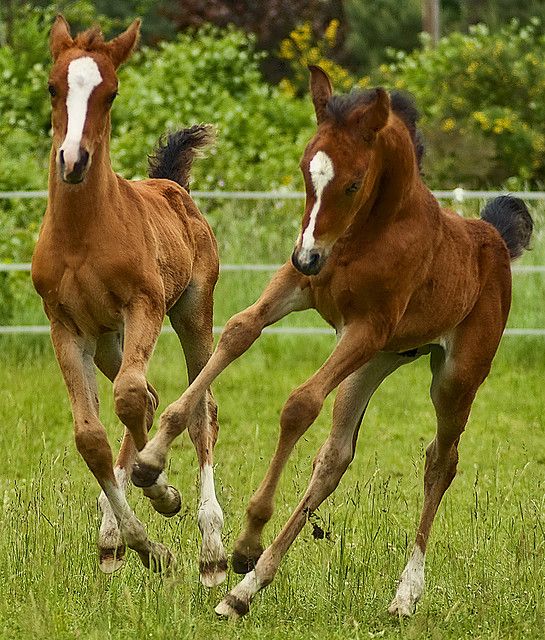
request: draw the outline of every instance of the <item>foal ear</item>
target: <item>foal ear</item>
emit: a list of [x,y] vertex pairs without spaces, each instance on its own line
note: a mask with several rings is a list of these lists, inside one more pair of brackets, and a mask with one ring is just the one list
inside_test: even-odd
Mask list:
[[70,33],[70,28],[65,18],[60,14],[58,14],[51,29],[49,41],[51,54],[55,61],[62,51],[73,46],[74,42]]
[[115,68],[118,68],[132,53],[139,39],[141,20],[138,18],[121,34],[107,43],[109,54]]
[[375,89],[376,95],[372,102],[357,109],[353,114],[350,119],[353,125],[359,129],[362,135],[367,142],[372,143],[376,135],[387,123],[391,106],[389,94],[382,87]]
[[326,116],[326,105],[333,92],[330,80],[326,72],[320,67],[316,65],[309,65],[308,68],[310,72],[310,90],[316,114],[318,126],[325,118]]

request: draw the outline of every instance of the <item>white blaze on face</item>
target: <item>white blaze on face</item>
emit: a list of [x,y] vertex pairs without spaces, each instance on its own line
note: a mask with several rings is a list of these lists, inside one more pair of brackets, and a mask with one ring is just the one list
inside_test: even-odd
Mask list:
[[322,151],[318,151],[310,161],[309,168],[311,178],[315,193],[315,203],[311,211],[309,222],[303,233],[301,248],[302,252],[309,252],[314,246],[314,233],[316,225],[317,216],[321,205],[323,191],[327,185],[334,177],[334,169],[332,161],[328,155]]
[[66,137],[60,148],[63,152],[65,163],[69,173],[79,158],[79,151],[86,117],[89,98],[94,88],[103,81],[97,63],[90,57],[80,57],[69,63],[67,76],[68,90],[66,103],[68,120]]

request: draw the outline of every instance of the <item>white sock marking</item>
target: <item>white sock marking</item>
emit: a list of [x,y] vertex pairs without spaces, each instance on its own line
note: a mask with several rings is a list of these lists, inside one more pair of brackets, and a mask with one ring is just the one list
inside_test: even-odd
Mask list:
[[201,490],[198,520],[199,526],[203,535],[203,547],[207,546],[207,538],[221,532],[223,525],[223,516],[221,508],[216,498],[213,473],[213,469],[210,464],[206,464],[202,467],[200,480],[201,486]]
[[315,193],[316,200],[310,214],[310,218],[308,224],[303,233],[301,247],[301,251],[304,255],[313,249],[314,245],[314,232],[318,213],[321,205],[322,195],[325,188],[335,175],[332,161],[328,155],[323,151],[318,151],[311,160],[309,166],[310,173]]
[[66,101],[68,120],[66,137],[60,148],[63,152],[66,166],[70,168],[78,161],[81,142],[87,111],[88,101],[93,90],[103,81],[97,64],[91,57],[85,56],[76,59],[69,63],[67,76],[68,92]]
[[424,569],[425,567],[425,556],[418,545],[415,545],[410,558],[401,576],[395,597],[390,608],[390,613],[405,615],[411,615],[414,611],[416,604],[420,599],[424,591],[425,579]]

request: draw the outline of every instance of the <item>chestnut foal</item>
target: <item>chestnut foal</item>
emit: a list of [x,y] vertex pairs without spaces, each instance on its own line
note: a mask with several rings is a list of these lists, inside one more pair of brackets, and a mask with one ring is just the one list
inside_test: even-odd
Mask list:
[[[333,492],[353,457],[359,427],[372,394],[391,372],[425,354],[431,354],[432,381],[431,396],[437,416],[437,435],[427,449],[424,485],[425,499],[414,548],[389,609],[392,614],[411,615],[424,589],[424,560],[429,533],[437,508],[456,471],[458,442],[465,426],[476,391],[488,373],[505,325],[511,301],[510,258],[516,257],[529,242],[533,223],[523,202],[510,197],[500,198],[487,205],[482,220],[468,220],[441,208],[420,177],[419,166],[423,150],[416,128],[416,112],[408,97],[378,89],[334,97],[329,79],[321,68],[311,67],[311,91],[319,128],[304,152],[301,164],[306,188],[306,205],[301,230],[291,260],[278,271],[257,302],[228,321],[214,354],[186,392],[163,413],[158,433],[137,456],[137,468],[162,472],[167,448],[186,423],[192,424],[195,409],[213,380],[257,339],[263,328],[295,310],[314,308],[337,330],[338,342],[330,357],[312,377],[291,394],[281,413],[279,442],[268,472],[248,505],[246,529],[234,544],[233,564],[235,571],[248,574],[215,608],[218,614],[235,617],[246,613],[255,594],[272,581],[281,560],[311,514]],[[273,499],[283,467],[295,445],[319,414],[326,396],[338,386],[331,433],[316,456],[309,487],[287,523],[269,547],[263,551],[261,532],[273,513]]]
[[[73,408],[76,446],[103,489],[99,501],[103,514],[98,543],[101,569],[109,573],[122,566],[126,545],[138,552],[144,565],[158,571],[172,563],[171,553],[165,546],[149,540],[145,530],[126,501],[125,490],[137,450],[144,448],[159,396],[145,378],[148,362],[162,326],[166,312],[183,346],[190,381],[194,379],[210,356],[213,346],[212,323],[213,293],[218,274],[218,254],[213,232],[188,194],[189,170],[197,149],[210,141],[212,131],[204,124],[172,134],[152,162],[150,175],[158,180],[128,181],[113,173],[109,158],[110,109],[117,92],[116,68],[129,57],[138,39],[140,20],[135,21],[123,34],[106,43],[96,27],[72,38],[66,21],[59,15],[53,25],[50,41],[53,62],[48,89],[52,98],[53,141],[50,164],[48,204],[32,263],[32,278],[51,323],[51,337]],[[197,452],[201,476],[201,498],[198,521],[202,536],[200,571],[203,584],[214,586],[225,578],[226,559],[221,540],[222,512],[215,495],[211,458],[218,431],[216,406],[210,393],[203,394],[189,432]],[[116,465],[100,418],[94,364],[113,382],[116,412],[126,428]],[[179,512],[181,502],[177,490],[167,485],[164,474],[154,481],[140,483],[155,509],[167,517]]]

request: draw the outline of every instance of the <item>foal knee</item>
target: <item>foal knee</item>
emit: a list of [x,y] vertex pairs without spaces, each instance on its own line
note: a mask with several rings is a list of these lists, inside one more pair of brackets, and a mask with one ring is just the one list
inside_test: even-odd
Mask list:
[[99,479],[105,479],[113,475],[112,464],[112,452],[104,429],[98,421],[86,419],[75,424],[75,439],[76,447],[91,471]]
[[304,431],[312,424],[320,412],[323,404],[323,398],[315,391],[311,388],[302,387],[294,391],[288,399],[283,408],[280,420],[282,430],[293,432]]
[[119,418],[126,426],[131,427],[145,416],[149,400],[148,393],[148,388],[144,375],[134,372],[121,374],[114,382],[114,391],[115,411]]
[[247,350],[259,336],[261,332],[261,327],[250,311],[246,310],[233,316],[226,324],[222,333],[218,344],[218,348],[224,351],[233,359],[237,358]]

